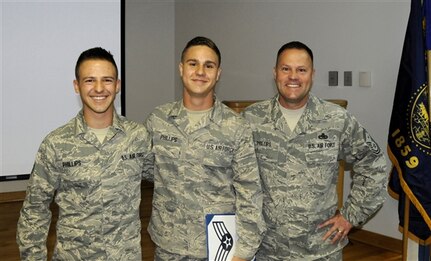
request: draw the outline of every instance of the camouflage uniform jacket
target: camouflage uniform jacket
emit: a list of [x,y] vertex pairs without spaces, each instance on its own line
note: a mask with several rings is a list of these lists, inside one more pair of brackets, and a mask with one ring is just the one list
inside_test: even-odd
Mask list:
[[140,187],[145,161],[150,159],[150,140],[144,126],[126,119],[114,113],[113,125],[109,128],[104,144],[100,143],[94,133],[89,132],[81,111],[77,116],[65,125],[53,131],[43,140],[36,157],[17,228],[17,240],[22,260],[47,260],[46,240],[51,220],[50,204],[54,198],[59,207],[59,215],[56,228],[57,240],[52,260],[141,260],[141,251],[140,238],[141,226],[139,214],[140,196]]
[[264,195],[263,211],[268,231],[263,243],[263,249],[289,258],[306,260],[322,257],[339,250],[346,244],[347,240],[331,245],[330,240],[322,241],[323,236],[329,228],[316,229],[320,223],[333,216],[337,208],[337,197],[336,188],[338,173],[338,159],[353,164],[353,185],[350,193],[340,212],[352,225],[357,226],[362,224],[381,207],[385,198],[384,194],[387,181],[386,168],[386,161],[379,147],[353,116],[340,106],[330,103],[311,94],[307,106],[296,127],[292,133],[280,110],[277,95],[272,99],[254,104],[245,109],[242,115],[254,125],[254,137],[257,156],[262,179]]
[[157,107],[147,119],[146,124],[152,138],[155,157],[154,178],[154,190],[152,214],[148,230],[153,241],[164,250],[172,253],[195,258],[206,258],[206,231],[205,218],[206,214],[213,214],[236,213],[236,225],[239,238],[236,248],[236,255],[248,259],[254,255],[260,243],[264,229],[264,223],[262,213],[262,198],[261,183],[253,144],[251,128],[245,120],[222,103],[216,100],[213,109],[194,126],[189,126],[187,113],[182,100]]

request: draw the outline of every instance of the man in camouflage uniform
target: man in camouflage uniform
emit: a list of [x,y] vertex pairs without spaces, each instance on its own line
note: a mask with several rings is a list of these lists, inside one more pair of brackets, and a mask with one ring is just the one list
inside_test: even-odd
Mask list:
[[179,70],[183,85],[183,99],[157,107],[145,122],[152,137],[153,151],[155,155],[154,188],[152,215],[148,229],[152,239],[156,245],[156,260],[206,260],[207,255],[205,215],[210,214],[218,214],[235,213],[237,233],[239,238],[236,244],[233,260],[250,260],[254,255],[260,243],[265,228],[262,213],[262,194],[257,162],[254,150],[251,129],[247,122],[215,98],[214,89],[220,75],[220,53],[217,47],[209,38],[197,37],[189,41],[183,51]]
[[[361,225],[383,205],[386,182],[386,161],[380,149],[368,133],[351,114],[339,106],[325,101],[310,93],[314,74],[312,51],[305,45],[299,42],[290,42],[281,47],[278,53],[274,76],[279,93],[272,99],[253,104],[242,113],[254,126],[254,141],[263,183],[264,196],[263,211],[268,230],[257,256],[257,260],[342,260],[342,247],[347,244],[347,234],[352,227]],[[337,212],[337,199],[336,186],[338,174],[338,160],[343,160],[353,165],[353,186],[343,207]]]
[[144,126],[125,119],[116,113],[113,103],[120,88],[117,67],[111,53],[101,48],[93,48],[82,53],[76,63],[74,86],[76,92],[80,95],[83,105],[82,111],[65,125],[51,132],[43,141],[39,149],[29,182],[26,198],[23,205],[17,228],[17,240],[22,260],[47,260],[46,241],[51,219],[50,204],[54,198],[60,209],[56,230],[57,240],[52,260],[133,260],[141,260],[139,204],[140,205],[140,185],[145,161],[151,160],[149,136]]

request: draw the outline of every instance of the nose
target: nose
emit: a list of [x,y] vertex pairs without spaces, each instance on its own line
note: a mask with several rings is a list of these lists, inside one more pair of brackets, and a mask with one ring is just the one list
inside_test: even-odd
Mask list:
[[293,70],[291,71],[290,71],[288,75],[289,79],[297,79],[297,73]]
[[196,74],[199,75],[205,75],[204,65],[199,65],[196,70]]
[[103,81],[96,81],[94,88],[95,91],[98,92],[103,92],[104,88],[104,86]]

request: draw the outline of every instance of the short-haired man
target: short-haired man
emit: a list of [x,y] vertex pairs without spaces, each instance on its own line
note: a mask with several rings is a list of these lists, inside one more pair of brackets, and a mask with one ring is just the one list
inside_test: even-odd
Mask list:
[[216,99],[214,88],[220,76],[220,53],[216,45],[209,38],[197,37],[189,41],[183,51],[179,69],[183,85],[183,96],[181,100],[156,107],[145,123],[152,137],[153,151],[155,155],[154,188],[152,215],[148,229],[152,239],[156,245],[156,260],[207,260],[206,229],[205,218],[206,214],[218,214],[235,213],[237,233],[239,238],[236,244],[233,260],[251,260],[260,244],[264,228],[262,213],[262,191],[254,149],[251,129],[246,121]]
[[151,156],[149,135],[143,125],[127,120],[115,112],[114,103],[115,98],[120,89],[117,67],[112,55],[103,48],[97,47],[85,51],[80,55],[76,64],[74,86],[76,92],[80,95],[83,106],[78,115],[63,126],[50,133],[43,141],[38,151],[27,189],[27,193],[18,223],[17,232],[17,240],[22,260],[47,260],[47,252],[46,241],[51,219],[50,204],[54,199],[60,209],[56,230],[57,240],[52,260],[129,260],[133,261],[141,260],[141,226],[139,214],[141,180],[144,172],[151,176]]
[[[273,74],[279,93],[272,99],[256,103],[246,108],[242,115],[254,125],[254,136],[257,155],[263,183],[264,198],[263,211],[268,230],[257,256],[257,260],[341,260],[343,247],[347,244],[346,236],[352,227],[361,225],[383,205],[385,188],[387,182],[386,161],[378,145],[352,115],[339,106],[323,100],[310,93],[314,76],[313,55],[309,47],[300,42],[291,42],[282,46],[278,52]],[[352,165],[353,186],[343,207],[337,212],[337,197],[336,188],[339,160],[343,160]]]

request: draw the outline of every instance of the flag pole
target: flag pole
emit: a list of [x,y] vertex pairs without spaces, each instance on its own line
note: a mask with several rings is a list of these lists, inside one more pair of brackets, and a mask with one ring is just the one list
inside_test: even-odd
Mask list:
[[407,261],[408,251],[408,245],[409,221],[410,198],[406,195],[405,196],[404,216],[403,229],[403,241],[402,239],[403,244],[402,257],[402,261]]

